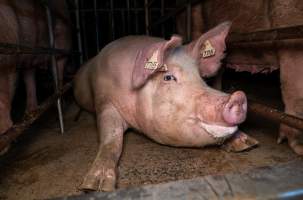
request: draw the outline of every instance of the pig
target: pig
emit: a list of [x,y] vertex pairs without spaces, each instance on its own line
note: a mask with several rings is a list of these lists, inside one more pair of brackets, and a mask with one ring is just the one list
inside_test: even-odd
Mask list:
[[[0,29],[2,30],[0,33],[0,43],[6,43],[19,44],[34,47],[49,47],[49,36],[46,12],[44,7],[41,3],[41,1],[31,0],[25,0],[21,1],[13,0],[0,0]],[[14,95],[17,73],[21,72],[23,76],[26,88],[26,94],[27,98],[26,105],[26,113],[30,113],[36,110],[38,105],[36,96],[35,73],[35,69],[38,67],[43,67],[47,66],[50,60],[50,56],[44,55],[38,55],[20,54],[18,55],[0,55],[0,135],[5,133],[13,124],[10,116],[12,99]],[[67,8],[65,1],[58,0],[49,1],[49,7],[53,16],[53,28],[55,40],[55,47],[68,50],[71,46],[70,33],[70,21]],[[58,70],[60,86],[62,85],[63,75],[63,70],[67,60],[67,56],[57,56]],[[20,71],[16,72],[19,67]]]
[[[99,54],[83,65],[77,73],[74,80],[74,95],[78,104],[87,111],[95,113],[96,117],[98,133],[100,140],[99,150],[91,168],[86,175],[80,187],[83,190],[89,190],[110,191],[114,189],[117,177],[117,164],[122,151],[123,135],[128,128],[132,128],[141,132],[158,143],[178,147],[202,147],[208,145],[220,145],[237,131],[238,125],[246,119],[247,103],[245,94],[241,91],[237,91],[230,95],[208,87],[202,78],[214,76],[220,67],[225,48],[225,39],[230,28],[230,22],[224,22],[202,35],[196,40],[186,45],[182,45],[182,37],[175,35],[168,40],[146,36],[127,36],[114,41],[103,48]],[[206,53],[205,43],[213,47],[213,51]]]
[[[207,0],[194,6],[192,10],[192,30],[191,35],[194,40],[197,36],[216,24],[226,20],[233,21],[231,32],[242,33],[246,33],[275,28],[300,25],[303,25],[303,3],[299,0],[280,0],[266,1],[258,0],[252,1],[230,0],[223,1],[215,0]],[[303,44],[302,39],[294,39],[296,40],[281,41],[270,47],[265,47],[259,46],[234,49],[230,49],[226,58],[226,66],[237,71],[247,71],[253,73],[269,73],[280,68],[280,76],[282,99],[285,106],[285,113],[301,118],[303,118],[303,79],[302,81],[303,70],[301,66],[303,63],[302,50]],[[280,143],[286,138],[290,147],[293,151],[299,155],[303,155],[302,132],[281,123],[279,132],[278,143]],[[177,32],[182,35],[185,35],[185,20],[184,16],[180,15],[177,20]]]

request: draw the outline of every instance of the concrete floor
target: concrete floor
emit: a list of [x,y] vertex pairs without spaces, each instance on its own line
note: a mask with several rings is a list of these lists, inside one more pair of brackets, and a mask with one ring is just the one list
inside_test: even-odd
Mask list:
[[[76,189],[93,161],[96,154],[98,141],[96,131],[94,117],[85,112],[77,123],[72,120],[77,110],[76,105],[70,105],[66,110],[65,115],[66,131],[65,135],[60,135],[55,113],[51,111],[41,119],[20,138],[12,147],[9,153],[0,159],[0,199],[40,199],[77,194],[81,193]],[[160,145],[141,135],[130,131],[126,134],[123,152],[119,165],[119,171],[118,188],[134,187],[140,185],[160,183],[182,179],[187,179],[212,174],[221,174],[246,170],[260,166],[273,165],[293,160],[300,159],[284,144],[276,145],[277,124],[265,124],[249,120],[242,128],[249,134],[260,141],[260,146],[248,152],[238,153],[228,153],[217,147],[209,147],[201,149],[187,148],[177,148]]]

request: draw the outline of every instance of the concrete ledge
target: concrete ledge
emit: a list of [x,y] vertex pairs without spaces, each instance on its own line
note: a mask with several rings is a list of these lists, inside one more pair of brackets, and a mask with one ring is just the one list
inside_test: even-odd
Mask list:
[[233,173],[223,175],[207,176],[194,179],[176,181],[161,184],[144,186],[136,188],[121,189],[114,192],[104,193],[92,193],[68,197],[58,198],[58,200],[80,200],[123,199],[158,199],[162,200],[189,199],[273,199],[303,199],[303,161],[301,158],[300,160],[274,166],[270,166],[259,168],[245,172]]

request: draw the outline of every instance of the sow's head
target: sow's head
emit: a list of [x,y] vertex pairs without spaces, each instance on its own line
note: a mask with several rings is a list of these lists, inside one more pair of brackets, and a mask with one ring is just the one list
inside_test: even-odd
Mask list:
[[196,40],[186,45],[182,45],[182,39],[178,36],[172,36],[170,40],[153,44],[140,51],[136,59],[134,70],[132,76],[132,84],[134,91],[138,93],[137,98],[136,107],[137,121],[142,131],[159,143],[177,146],[202,146],[212,144],[219,144],[232,135],[237,130],[237,126],[245,120],[247,109],[247,102],[245,94],[241,91],[237,91],[230,95],[213,89],[207,86],[202,78],[215,76],[221,65],[221,61],[224,56],[225,46],[225,39],[229,31],[231,24],[230,22],[225,22],[210,30],[201,36]]

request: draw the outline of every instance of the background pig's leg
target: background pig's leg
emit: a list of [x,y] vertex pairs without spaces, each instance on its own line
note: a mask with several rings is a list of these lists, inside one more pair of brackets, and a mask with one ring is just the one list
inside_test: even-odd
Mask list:
[[24,70],[23,74],[24,78],[24,83],[25,81],[27,99],[26,100],[26,114],[28,114],[36,110],[37,110],[38,106],[36,92],[35,72],[35,70],[33,67],[32,69],[28,69]]
[[[298,117],[303,118],[303,66],[303,62],[302,51],[298,50],[286,49],[279,49],[280,68],[280,72],[281,88],[282,93],[283,101],[285,105],[285,112],[288,114],[294,115]],[[278,143],[282,142],[283,138],[288,139],[289,146],[299,155],[303,155],[303,136],[302,131],[288,126],[281,123],[279,136]]]
[[11,120],[10,114],[11,108],[11,102],[14,95],[16,77],[16,73],[14,72],[10,72],[0,71],[0,135],[6,132],[13,124]]
[[96,111],[97,115],[97,121],[98,131],[100,135],[100,144],[98,152],[96,157],[93,163],[91,168],[84,179],[80,189],[85,190],[89,190],[110,191],[114,190],[116,182],[116,170],[118,161],[122,150],[123,138],[124,131],[126,130],[126,124],[118,112],[114,107],[110,105],[102,109],[103,110]]

